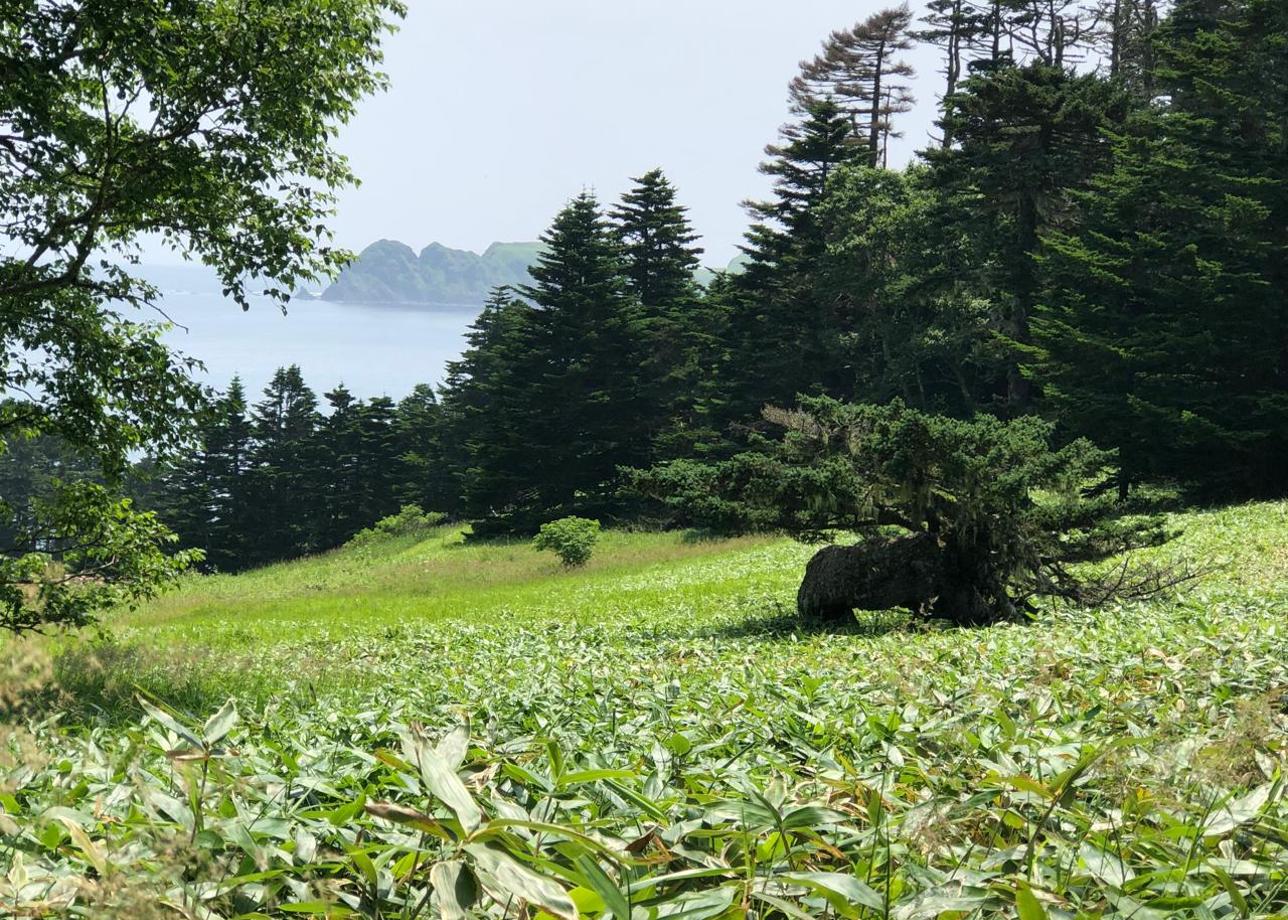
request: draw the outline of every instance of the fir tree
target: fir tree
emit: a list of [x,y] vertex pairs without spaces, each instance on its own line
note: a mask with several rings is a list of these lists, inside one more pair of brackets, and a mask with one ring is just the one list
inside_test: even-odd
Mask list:
[[823,301],[836,304],[839,359],[852,378],[851,393],[856,402],[884,404],[897,397],[918,409],[968,418],[989,402],[994,384],[990,348],[989,305],[963,281],[971,262],[971,243],[958,224],[943,215],[944,201],[929,181],[931,174],[922,167],[899,172],[853,164],[840,169],[821,208],[831,241],[820,267]]
[[1034,64],[1023,67],[1005,66],[972,76],[949,102],[944,118],[945,129],[957,140],[956,148],[928,152],[933,171],[930,180],[947,199],[940,213],[971,239],[975,249],[973,287],[994,302],[995,330],[1005,351],[999,356],[1003,411],[1020,414],[1032,408],[1032,385],[1020,369],[1022,349],[1031,343],[1030,322],[1040,287],[1036,258],[1042,233],[1072,218],[1072,194],[1110,164],[1110,149],[1104,131],[1122,122],[1127,110],[1126,99],[1114,85],[1094,75],[1074,76],[1058,68]]
[[832,177],[844,164],[866,161],[865,150],[850,143],[851,124],[834,102],[824,101],[812,105],[803,120],[786,125],[782,132],[784,142],[767,148],[768,159],[760,169],[775,179],[774,198],[746,204],[756,222],[749,231],[743,248],[748,257],[747,269],[720,293],[716,304],[728,316],[723,334],[727,344],[715,370],[723,393],[707,401],[708,425],[717,432],[756,419],[765,403],[791,401],[798,392],[844,392],[847,377],[837,357],[837,319],[834,306],[819,295],[817,269],[826,252],[827,232],[819,209]]
[[[946,104],[953,97],[965,73],[969,53],[979,40],[985,29],[985,19],[968,0],[931,0],[926,4],[927,14],[922,20],[925,28],[911,34],[915,39],[941,47],[944,56],[945,89],[941,100]],[[944,148],[952,147],[953,139],[950,125],[944,124],[941,143]]]
[[448,423],[448,413],[430,385],[420,384],[398,403],[394,422],[399,471],[395,493],[399,506],[414,505],[426,511],[455,516],[460,513],[459,488],[452,466],[454,452],[450,443],[451,432]]
[[[643,465],[649,456],[649,433],[643,423],[645,408],[639,377],[645,314],[631,293],[617,237],[594,196],[583,192],[562,211],[542,239],[546,249],[531,272],[535,283],[521,291],[534,305],[535,355],[539,360],[531,387],[535,403],[528,461],[532,476],[531,486],[543,510],[555,517],[578,513],[597,517],[617,511],[616,487],[619,467]],[[525,530],[539,522],[524,522]]]
[[293,365],[287,368],[279,368],[264,392],[264,399],[253,408],[252,425],[255,440],[249,479],[251,498],[249,537],[253,542],[248,551],[247,564],[255,564],[303,555],[319,546],[318,528],[325,486],[320,468],[315,434],[319,419],[317,397],[303,380],[299,366]]
[[698,238],[687,216],[687,209],[678,204],[675,188],[660,169],[654,169],[633,180],[634,187],[625,193],[611,215],[622,242],[625,272],[632,292],[647,311],[659,311],[691,302],[695,292],[694,274],[698,268],[703,250],[696,245]]
[[640,304],[638,351],[641,356],[640,376],[645,426],[655,460],[678,455],[689,445],[693,436],[695,391],[702,371],[701,358],[712,330],[708,308],[694,276],[702,253],[684,207],[677,204],[675,188],[660,170],[653,170],[638,179],[611,214],[621,243],[630,290]]
[[800,73],[789,88],[796,113],[805,115],[822,102],[832,102],[850,123],[850,142],[866,147],[869,165],[876,166],[887,162],[889,139],[898,135],[893,126],[893,115],[908,111],[913,101],[907,81],[914,73],[912,66],[897,56],[913,47],[909,28],[912,17],[906,5],[880,11],[850,29],[834,31],[824,43],[822,51],[812,60],[802,62]]
[[443,391],[444,438],[463,514],[477,521],[539,516],[540,510],[530,486],[528,440],[538,409],[532,389],[541,359],[536,350],[535,309],[508,288],[496,289],[467,334],[467,346],[460,360],[450,363]]
[[1070,431],[1083,432],[1120,451],[1122,493],[1141,480],[1165,477],[1207,496],[1282,494],[1288,484],[1288,259],[1288,57],[1284,53],[1288,14],[1282,2],[1185,0],[1160,32],[1158,80],[1170,104],[1144,111],[1116,142],[1114,170],[1096,181],[1083,200],[1084,220],[1075,232],[1049,234],[1045,264],[1050,286],[1036,329],[1042,349],[1035,367],[1054,411]]
[[235,377],[227,392],[214,401],[199,418],[195,450],[187,457],[164,467],[160,475],[160,485],[152,501],[168,525],[176,532],[185,548],[202,550],[205,568],[217,571],[234,571],[242,567],[250,545],[251,531],[248,467],[252,442],[244,389],[240,379]]
[[361,422],[361,403],[341,384],[323,395],[330,411],[318,428],[316,448],[320,465],[314,472],[320,487],[315,499],[318,508],[316,542],[319,547],[338,546],[349,536],[366,526],[367,497],[364,493],[365,458]]

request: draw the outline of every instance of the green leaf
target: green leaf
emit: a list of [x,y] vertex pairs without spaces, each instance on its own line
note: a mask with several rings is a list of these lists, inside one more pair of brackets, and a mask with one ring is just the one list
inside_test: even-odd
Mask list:
[[204,747],[208,749],[215,745],[226,737],[239,720],[237,708],[234,699],[229,699],[219,711],[212,716],[205,724],[203,728]]
[[167,712],[156,706],[140,695],[137,698],[147,715],[151,718],[195,748],[204,749],[205,746],[199,738],[189,729]]
[[725,886],[709,891],[692,894],[684,894],[668,899],[657,906],[657,917],[661,918],[665,917],[677,920],[710,920],[725,913],[732,905],[736,892],[733,886]]
[[470,910],[478,900],[478,888],[474,876],[463,862],[455,860],[438,862],[432,868],[430,874],[430,882],[436,897],[438,909],[443,920],[467,920]]
[[[775,877],[804,886],[824,895],[830,903],[840,911],[843,907],[858,906],[881,912],[886,906],[882,895],[861,881],[855,876],[831,872],[788,872]],[[838,904],[836,898],[844,899],[842,904]]]
[[460,723],[442,738],[435,749],[439,756],[450,769],[459,770],[465,760],[469,748],[470,728],[468,720]]
[[596,892],[604,903],[605,907],[613,913],[615,920],[630,920],[631,911],[629,902],[618,886],[593,859],[582,855],[575,860],[575,864],[582,878],[590,888]]
[[450,763],[418,733],[410,732],[404,736],[405,754],[410,762],[417,764],[427,789],[454,812],[467,834],[472,833],[480,827],[483,819],[482,812]]
[[350,858],[362,874],[369,886],[374,889],[378,883],[378,874],[376,868],[369,855],[361,847],[348,846],[344,847]]
[[558,917],[575,920],[579,917],[575,903],[562,887],[553,880],[539,875],[497,847],[484,844],[467,844],[464,849],[474,859],[474,866],[484,887],[503,902],[510,896],[520,897]]
[[1241,798],[1228,802],[1209,816],[1202,829],[1204,836],[1217,836],[1226,834],[1235,829],[1254,820],[1269,801],[1273,788],[1273,784],[1265,784]]
[[1030,889],[1025,886],[1018,889],[1016,895],[1016,904],[1019,920],[1048,920],[1047,912]]
[[282,905],[278,909],[285,912],[292,913],[308,914],[328,918],[344,918],[356,916],[355,912],[345,907],[321,901],[315,900],[314,901],[296,902]]
[[62,815],[58,818],[67,829],[73,842],[100,876],[106,875],[107,870],[107,858],[100,845],[94,842],[79,824],[66,815]]

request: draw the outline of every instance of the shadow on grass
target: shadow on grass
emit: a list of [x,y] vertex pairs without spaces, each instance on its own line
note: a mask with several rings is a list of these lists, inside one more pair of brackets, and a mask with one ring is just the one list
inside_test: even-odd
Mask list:
[[792,638],[838,636],[877,637],[896,632],[921,632],[931,627],[927,621],[907,611],[898,610],[863,612],[856,614],[853,623],[836,626],[807,623],[799,618],[796,613],[775,604],[762,613],[735,622],[694,630],[685,634],[694,638],[782,640]]
[[117,726],[139,722],[143,712],[138,700],[140,694],[188,715],[198,724],[234,695],[240,700],[263,701],[280,694],[280,689],[247,678],[247,673],[239,669],[234,677],[226,660],[217,665],[199,652],[169,648],[162,650],[100,638],[68,638],[40,649],[40,677],[9,686],[0,696],[0,722],[16,723],[46,719],[53,713],[60,714],[65,725],[90,724]]

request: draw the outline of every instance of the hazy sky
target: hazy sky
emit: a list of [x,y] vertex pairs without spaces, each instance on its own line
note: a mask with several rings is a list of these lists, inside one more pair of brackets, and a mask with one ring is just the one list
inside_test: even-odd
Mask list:
[[[359,250],[378,238],[398,238],[418,249],[432,241],[479,251],[493,241],[534,240],[568,198],[589,187],[608,200],[626,188],[628,178],[661,165],[676,183],[708,250],[707,262],[722,265],[732,257],[747,221],[739,202],[764,193],[767,181],[755,171],[763,150],[787,115],[786,86],[802,57],[812,56],[824,36],[890,4],[875,0],[603,0],[410,0],[410,14],[386,47],[390,91],[366,101],[339,141],[364,184],[344,195],[336,227],[340,245]],[[917,69],[918,110],[903,117],[899,159],[926,145],[940,83],[935,49],[919,49],[910,56]]]

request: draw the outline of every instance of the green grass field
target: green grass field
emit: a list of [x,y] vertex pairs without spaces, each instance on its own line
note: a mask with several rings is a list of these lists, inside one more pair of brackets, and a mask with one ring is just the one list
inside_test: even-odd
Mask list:
[[0,705],[7,711],[0,758],[0,914],[131,918],[583,916],[587,917],[1124,918],[1288,916],[1288,815],[1281,783],[1288,737],[1288,505],[1265,504],[1182,516],[1183,536],[1161,552],[1204,570],[1174,598],[1095,611],[1047,610],[1033,623],[961,632],[897,616],[861,617],[847,633],[802,633],[789,616],[808,548],[780,540],[699,541],[676,535],[607,533],[588,567],[571,573],[524,545],[469,546],[451,529],[234,577],[197,578],[147,608],[115,616],[101,635],[8,644]]

